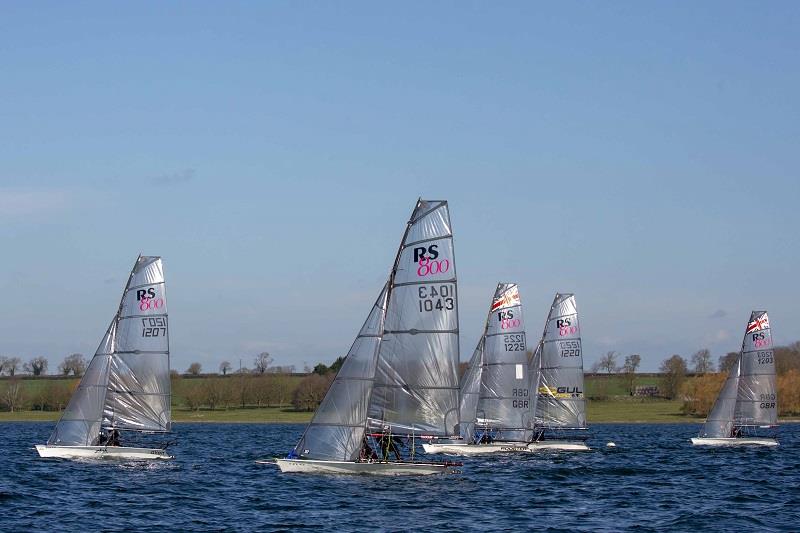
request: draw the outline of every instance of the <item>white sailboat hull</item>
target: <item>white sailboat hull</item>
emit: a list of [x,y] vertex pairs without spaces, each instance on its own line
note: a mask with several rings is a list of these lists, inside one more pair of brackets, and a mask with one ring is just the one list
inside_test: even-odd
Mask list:
[[553,440],[545,440],[531,443],[528,445],[529,451],[535,452],[540,451],[590,451],[591,449],[582,441],[559,440],[555,439]]
[[518,443],[506,442],[500,443],[496,442],[494,443],[480,443],[476,444],[468,443],[423,443],[423,448],[426,453],[433,454],[472,455],[503,453],[526,452],[530,451],[526,443]]
[[161,459],[159,460],[175,459],[163,449],[137,448],[130,447],[102,446],[64,446],[36,445],[36,449],[40,457],[47,458],[79,459],[83,458],[100,459],[143,460]]
[[283,473],[361,474],[389,476],[412,475],[426,475],[456,473],[459,465],[444,463],[383,462],[357,462],[302,459],[276,459],[275,462]]
[[426,443],[422,445],[426,453],[434,453],[459,455],[476,455],[502,453],[551,451],[589,451],[590,449],[583,441],[548,440],[531,443],[499,442],[474,444],[470,443]]
[[772,446],[778,446],[779,444],[777,440],[773,438],[750,437],[730,438],[719,438],[697,437],[691,439],[692,444],[696,446],[700,445],[709,446],[730,446],[749,445]]

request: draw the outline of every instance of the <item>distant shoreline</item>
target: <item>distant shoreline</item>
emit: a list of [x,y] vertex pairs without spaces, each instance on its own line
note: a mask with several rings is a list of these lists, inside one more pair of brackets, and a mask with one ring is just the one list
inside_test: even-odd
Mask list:
[[[588,402],[587,421],[589,425],[604,424],[702,424],[705,418],[688,416],[680,413],[680,401],[654,400],[639,402],[620,400],[608,400]],[[263,408],[225,409],[191,411],[183,409],[174,409],[172,423],[179,424],[306,424],[311,420],[313,413],[292,410],[288,408],[262,407]],[[0,412],[0,422],[37,422],[56,423],[62,412],[48,411],[18,411],[13,413],[9,412]],[[779,424],[798,423],[800,418],[789,417],[784,419],[779,419]]]

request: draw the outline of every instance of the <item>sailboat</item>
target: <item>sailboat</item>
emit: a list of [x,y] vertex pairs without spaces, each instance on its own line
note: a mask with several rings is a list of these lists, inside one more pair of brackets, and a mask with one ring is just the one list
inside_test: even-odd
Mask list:
[[461,383],[461,440],[434,440],[422,446],[427,453],[440,453],[468,455],[522,451],[529,451],[527,446],[533,434],[532,404],[534,399],[530,392],[526,337],[518,286],[513,283],[498,283],[492,300],[482,336],[477,345]]
[[456,434],[459,423],[458,363],[459,359],[457,285],[453,240],[447,201],[428,201],[419,199],[408,222],[388,280],[378,296],[331,386],[298,443],[288,455],[275,461],[282,472],[395,475],[421,475],[454,472],[460,464],[447,462],[419,462],[414,460],[417,439],[423,435],[448,437]]
[[533,404],[535,429],[532,443],[528,446],[531,451],[546,450],[583,451],[590,450],[586,443],[586,402],[584,392],[583,362],[580,329],[577,308],[574,295],[557,293],[551,306],[543,334],[531,360],[532,389],[536,391],[536,400]]
[[170,459],[165,448],[131,447],[122,445],[121,436],[134,433],[169,433],[171,425],[168,318],[162,261],[160,257],[139,255],[128,278],[118,309],[108,329],[46,445],[35,445],[40,457],[59,458]]
[[753,311],[747,325],[739,356],[730,371],[721,391],[698,436],[691,439],[693,445],[752,445],[777,446],[778,442],[774,437],[758,435],[758,430],[777,428],[777,401],[776,374],[769,319],[766,311]]

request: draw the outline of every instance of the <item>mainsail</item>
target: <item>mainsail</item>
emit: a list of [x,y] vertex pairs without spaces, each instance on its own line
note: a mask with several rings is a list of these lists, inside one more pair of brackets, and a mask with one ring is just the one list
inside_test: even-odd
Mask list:
[[586,427],[583,365],[580,329],[574,294],[556,294],[547,319],[543,336],[531,360],[531,374],[537,395],[534,408],[536,426],[544,428],[578,429]]
[[743,340],[740,354],[725,383],[701,431],[702,436],[722,438],[732,437],[734,427],[759,426],[773,426],[777,424],[777,398],[774,354],[768,315],[766,311],[752,311]]
[[512,283],[498,283],[490,308],[483,337],[479,345],[483,350],[480,394],[476,409],[476,417],[480,424],[492,429],[496,440],[523,441],[529,440],[532,428],[532,396],[529,390],[530,383],[527,353],[527,347],[521,302],[517,285]]
[[367,404],[374,379],[377,349],[380,344],[383,331],[387,291],[385,286],[381,292],[359,333],[344,360],[343,364],[302,437],[294,449],[295,455],[313,459],[354,461],[358,458],[364,436],[367,416]]
[[155,432],[167,432],[171,428],[168,321],[164,278],[161,257],[139,256],[128,279],[119,308],[67,407],[48,441],[49,445],[94,445],[103,429],[133,430]]
[[453,240],[447,201],[427,201],[419,199],[409,220],[389,279],[384,332],[378,351],[376,375],[368,410],[371,428],[377,429],[389,426],[393,433],[422,434],[434,436],[453,436],[459,427],[459,391],[458,374],[459,354],[457,284]]

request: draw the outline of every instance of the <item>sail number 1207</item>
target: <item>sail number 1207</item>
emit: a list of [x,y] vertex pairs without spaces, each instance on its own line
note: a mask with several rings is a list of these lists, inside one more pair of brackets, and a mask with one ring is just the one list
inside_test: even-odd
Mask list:
[[142,333],[142,337],[164,337],[167,333],[167,323],[165,317],[153,317],[149,318],[142,318],[142,325],[143,329]]
[[442,285],[420,285],[418,288],[419,304],[419,312],[431,312],[435,310],[453,310],[455,302],[454,287],[450,285],[444,284]]

